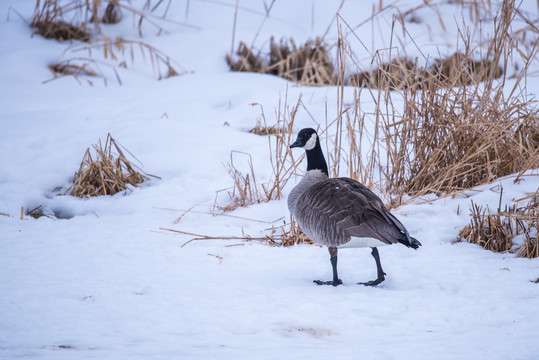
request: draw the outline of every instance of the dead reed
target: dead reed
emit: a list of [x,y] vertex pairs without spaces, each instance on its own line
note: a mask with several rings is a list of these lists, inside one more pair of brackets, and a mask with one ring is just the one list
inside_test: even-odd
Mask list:
[[268,236],[268,243],[270,246],[285,247],[293,246],[302,244],[313,245],[317,244],[305,235],[299,226],[291,216],[290,218],[290,222],[281,226],[277,227],[272,227]]
[[90,34],[88,31],[81,27],[76,26],[60,20],[54,21],[42,21],[36,20],[32,23],[32,27],[36,29],[36,32],[46,38],[50,38],[55,39],[62,42],[65,41],[77,40],[85,42],[90,42]]
[[477,84],[491,78],[500,78],[503,73],[503,69],[487,59],[476,61],[472,59],[470,54],[464,54],[461,52],[457,52],[446,58],[436,59],[433,65],[418,66],[418,58],[414,60],[404,57],[397,58],[388,63],[383,63],[374,70],[357,73],[350,75],[348,79],[348,85],[378,89],[388,87],[393,90],[401,90],[407,88],[422,88],[433,82],[438,83],[438,86],[460,86],[472,84]]
[[[485,249],[497,252],[517,252],[517,257],[532,258],[539,257],[539,191],[532,196],[530,201],[523,206],[517,206],[517,204],[510,206],[506,206],[503,211],[499,206],[497,212],[491,213],[488,207],[484,208],[476,204],[472,201],[470,224],[465,226],[459,233],[457,240],[455,242],[465,241],[479,245]],[[515,241],[518,237],[520,244]],[[500,193],[500,200],[501,202],[502,193]]]
[[92,155],[89,147],[85,153],[79,169],[74,175],[73,184],[62,194],[67,194],[81,198],[104,195],[112,195],[127,189],[128,185],[136,187],[145,181],[149,180],[150,175],[141,170],[138,166],[132,164],[124,154],[122,147],[109,133],[103,147],[100,140],[99,143],[93,146],[95,153],[95,159]]
[[[67,2],[59,0],[37,0],[31,25],[37,33],[45,37],[65,41],[79,40],[86,44],[76,43],[68,48],[63,55],[68,57],[54,64],[50,64],[49,68],[53,73],[54,79],[65,76],[72,76],[79,81],[80,77],[92,84],[88,77],[102,77],[107,84],[107,77],[101,67],[111,68],[117,80],[121,84],[119,75],[115,68],[120,67],[127,68],[128,61],[134,62],[137,52],[144,60],[148,59],[159,80],[175,76],[184,71],[180,64],[175,63],[165,54],[141,40],[131,40],[119,37],[113,38],[102,35],[100,24],[114,24],[121,21],[123,12],[132,14],[137,24],[139,35],[142,36],[142,24],[148,23],[155,27],[159,33],[166,32],[161,22],[169,22],[184,26],[188,25],[157,16],[152,13],[161,2],[151,7],[151,1],[147,1],[142,9],[134,8],[129,1],[113,0],[106,1],[100,0],[76,0]],[[103,61],[93,57],[92,50],[102,50]],[[88,52],[88,57],[74,56],[70,55],[82,51]]]
[[[105,69],[109,70],[114,76],[119,84],[123,84],[116,68],[127,68],[134,65],[137,58],[137,53],[145,61],[150,63],[153,71],[157,76],[158,80],[164,79],[180,75],[176,69],[181,69],[180,72],[184,74],[185,70],[179,63],[175,62],[166,54],[142,41],[125,39],[118,37],[115,38],[103,37],[88,44],[71,45],[64,53],[65,59],[48,66],[55,78],[45,81],[47,82],[68,75],[72,76],[78,81],[82,79],[86,80],[91,86],[94,83],[88,78],[93,78],[97,77],[102,79],[106,86],[108,77]],[[104,60],[98,60],[94,55],[95,52],[102,56]],[[88,56],[78,56],[82,51]]]
[[488,206],[484,208],[472,202],[471,213],[471,223],[467,225],[460,231],[456,243],[466,239],[467,242],[477,244],[485,249],[497,252],[507,252],[512,250],[513,246],[513,239],[516,235],[516,230],[513,222],[511,218],[503,215],[515,210],[506,208],[502,214],[499,208],[497,213],[490,213]]
[[274,135],[283,134],[281,133],[285,130],[279,129],[274,126],[270,126],[264,125],[260,119],[258,119],[256,124],[254,128],[251,129],[247,132],[254,134],[262,136]]
[[[71,76],[79,82],[84,79],[89,85],[93,85],[92,78],[102,78],[106,85],[107,80],[100,69],[98,60],[90,58],[72,58],[60,61],[54,64],[50,64],[48,67],[54,77],[43,82],[46,83],[65,76]],[[116,71],[116,69],[108,64],[101,64],[111,68],[115,74],[120,84],[122,83]]]
[[237,57],[234,58],[231,54],[227,54],[226,59],[227,62],[231,71],[244,72],[266,73],[266,63],[259,53],[255,55],[253,52],[244,42],[240,42],[237,52],[236,51]]
[[266,230],[266,234],[262,236],[251,236],[243,232],[241,236],[225,236],[201,234],[166,228],[159,228],[162,230],[176,233],[184,235],[192,236],[192,238],[181,245],[183,247],[192,242],[201,240],[250,241],[258,241],[276,247],[286,247],[301,244],[314,244],[301,230],[292,218],[291,223],[276,227],[274,226]]
[[50,216],[44,214],[42,205],[40,205],[36,207],[31,209],[26,209],[25,214],[26,216],[30,216],[35,219],[38,219],[43,216],[50,217]]
[[37,0],[32,21],[30,25],[39,34],[48,38],[53,38],[61,41],[68,40],[74,40],[89,41],[92,35],[100,33],[100,24],[115,24],[121,21],[125,12],[133,15],[140,36],[142,36],[142,27],[146,22],[156,28],[158,33],[166,33],[165,29],[160,23],[165,22],[172,23],[177,25],[194,27],[186,24],[168,19],[164,16],[158,16],[152,13],[158,7],[162,1],[152,6],[152,0],[147,0],[141,9],[133,7],[129,0],[74,0],[70,1],[54,0]]
[[539,127],[539,113],[534,100],[524,92],[521,83],[525,76],[529,61],[517,78],[510,92],[506,87],[507,71],[503,70],[503,77],[495,82],[501,70],[499,64],[506,64],[516,47],[508,33],[512,19],[510,5],[505,4],[493,27],[495,38],[491,39],[486,57],[493,60],[478,67],[480,71],[474,76],[470,71],[472,55],[469,44],[469,38],[464,39],[468,51],[457,55],[438,67],[437,73],[423,80],[418,87],[403,87],[404,110],[401,119],[385,119],[383,128],[387,151],[388,170],[385,174],[387,190],[395,195],[399,203],[405,194],[415,197],[430,193],[439,195],[462,191],[513,173],[522,173],[528,169],[539,167],[539,143],[536,138]]
[[265,55],[261,55],[259,51],[256,55],[244,42],[240,42],[237,52],[235,57],[227,54],[226,59],[231,71],[239,71],[254,72],[272,74],[303,85],[312,86],[328,85],[332,83],[334,75],[334,67],[328,55],[329,47],[319,38],[307,42],[301,46],[297,46],[292,39],[281,39],[279,43],[275,42],[273,36],[270,40],[270,46],[269,53]]
[[[284,196],[283,189],[289,180],[296,172],[296,164],[289,146],[292,142],[294,120],[301,103],[301,96],[293,107],[289,107],[287,103],[280,104],[276,115],[277,121],[274,125],[268,126],[263,108],[261,106],[261,115],[260,128],[265,129],[268,136],[269,158],[272,169],[272,175],[267,182],[259,183],[254,169],[251,154],[235,151],[231,151],[230,160],[226,167],[234,182],[232,190],[226,189],[230,202],[226,205],[218,204],[217,199],[221,191],[217,192],[216,200],[214,204],[214,211],[230,211],[237,208],[280,199]],[[247,160],[248,172],[242,171],[235,160],[240,155]]]
[[518,251],[517,256],[527,258],[535,258],[539,257],[539,190],[534,194],[528,197],[529,201],[525,206],[517,209],[517,215],[515,220],[518,224],[523,236],[523,242]]
[[411,195],[422,195],[428,193],[449,193],[470,188],[525,169],[539,166],[538,143],[535,143],[535,129],[539,128],[539,112],[531,106],[530,102],[516,97],[505,98],[502,86],[482,90],[478,87],[463,87],[453,88],[441,88],[418,92],[412,89],[405,94],[405,112],[402,121],[387,128],[388,155],[392,168],[387,177],[389,188]]

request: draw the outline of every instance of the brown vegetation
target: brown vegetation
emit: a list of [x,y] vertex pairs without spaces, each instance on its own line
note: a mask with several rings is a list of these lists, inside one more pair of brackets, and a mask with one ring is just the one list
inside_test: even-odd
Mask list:
[[457,52],[446,58],[435,59],[433,66],[418,67],[418,59],[412,60],[405,57],[395,59],[388,63],[384,63],[378,66],[375,70],[362,72],[353,74],[348,78],[348,85],[378,89],[386,86],[393,90],[399,90],[409,88],[421,89],[430,83],[437,82],[441,85],[454,86],[461,86],[480,83],[489,79],[496,79],[501,77],[503,73],[502,68],[496,65],[491,61],[485,59],[477,61],[473,60],[469,54],[464,54],[461,52]]
[[[40,35],[60,41],[80,41],[86,44],[74,43],[63,53],[70,55],[81,51],[88,52],[87,58],[76,55],[49,65],[49,69],[53,72],[54,79],[68,75],[78,80],[82,78],[93,84],[88,78],[99,77],[107,83],[105,75],[101,69],[101,65],[111,69],[119,83],[122,84],[116,67],[127,68],[128,61],[134,62],[137,49],[144,60],[149,58],[151,65],[159,80],[178,75],[178,69],[184,71],[179,64],[175,63],[165,54],[141,40],[130,40],[119,37],[111,38],[102,35],[100,24],[115,24],[122,20],[122,9],[132,14],[137,20],[139,35],[142,35],[142,23],[148,23],[154,26],[160,33],[165,31],[158,21],[171,21],[160,17],[156,17],[146,10],[151,2],[147,2],[143,9],[137,9],[119,0],[111,0],[107,2],[100,0],[76,0],[68,3],[58,0],[38,0],[35,7],[33,19],[30,25]],[[103,60],[98,60],[92,57],[92,50],[103,50]]]
[[73,180],[73,185],[63,193],[78,197],[87,197],[105,195],[113,195],[121,191],[126,190],[128,185],[137,186],[147,180],[149,180],[149,176],[153,176],[146,173],[137,166],[131,163],[124,154],[122,148],[109,133],[103,147],[100,140],[99,143],[93,146],[95,153],[95,160],[89,147],[85,153],[79,169],[75,174]]
[[273,36],[270,40],[270,49],[268,55],[263,55],[259,53],[255,54],[244,42],[240,42],[237,52],[235,57],[227,55],[226,59],[231,71],[237,71],[254,72],[272,74],[303,85],[314,86],[327,85],[332,84],[334,73],[334,67],[328,55],[328,46],[319,38],[307,42],[303,45],[298,47],[292,39],[281,39],[279,43],[275,43]]
[[[484,208],[472,202],[470,224],[465,226],[459,233],[457,240],[455,242],[465,241],[479,245],[485,249],[497,252],[516,252],[518,257],[532,258],[539,257],[539,192],[528,196],[529,202],[522,206],[513,205],[511,206],[506,206],[504,210],[499,207],[496,212],[491,213],[488,207]],[[521,239],[521,246],[515,247],[515,240],[517,237]],[[500,192],[500,202],[502,194]]]

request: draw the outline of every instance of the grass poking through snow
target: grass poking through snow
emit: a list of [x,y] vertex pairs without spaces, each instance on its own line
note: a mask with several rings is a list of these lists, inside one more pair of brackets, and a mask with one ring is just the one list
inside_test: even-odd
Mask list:
[[150,179],[150,175],[141,170],[138,166],[132,164],[124,154],[122,147],[109,133],[103,147],[100,140],[93,148],[95,153],[94,157],[89,147],[85,153],[79,169],[74,176],[73,185],[67,189],[64,193],[77,197],[88,197],[106,195],[113,195],[119,192],[127,189],[129,185],[135,187],[144,182]]

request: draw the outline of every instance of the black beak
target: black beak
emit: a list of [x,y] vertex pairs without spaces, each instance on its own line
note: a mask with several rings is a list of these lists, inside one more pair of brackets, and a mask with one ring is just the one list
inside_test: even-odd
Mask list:
[[303,147],[304,145],[304,143],[303,145],[300,139],[297,139],[291,146],[290,144],[290,148]]

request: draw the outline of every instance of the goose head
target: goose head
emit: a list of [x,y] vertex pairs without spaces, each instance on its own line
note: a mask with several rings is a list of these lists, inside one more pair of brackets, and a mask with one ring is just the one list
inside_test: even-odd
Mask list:
[[318,135],[314,129],[310,128],[304,128],[299,132],[296,140],[289,148],[303,148],[308,151],[309,150],[313,150],[319,142]]
[[320,144],[319,137],[315,129],[309,128],[304,128],[298,133],[296,141],[289,148],[302,148],[306,150],[307,158],[307,171],[314,170],[319,170],[327,176],[328,172],[327,164],[324,157]]

